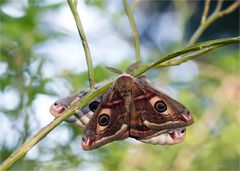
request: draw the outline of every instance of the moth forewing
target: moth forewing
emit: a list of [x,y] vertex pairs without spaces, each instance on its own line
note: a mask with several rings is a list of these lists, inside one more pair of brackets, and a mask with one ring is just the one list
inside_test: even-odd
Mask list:
[[84,133],[82,141],[82,146],[84,150],[91,150],[106,144],[113,141],[118,140],[124,139],[128,137],[128,118],[127,111],[124,105],[124,101],[123,100],[117,91],[114,91],[114,88],[111,88],[104,96],[102,101],[95,113],[87,125],[84,131]]
[[152,129],[157,130],[165,129],[170,128],[179,128],[188,126],[192,124],[193,122],[193,118],[190,112],[181,104],[167,95],[161,92],[152,86],[148,81],[147,81],[142,80],[138,81],[138,86],[144,90],[145,90],[146,94],[142,96],[146,96],[145,97],[139,98],[139,96],[136,96],[135,100],[135,104],[140,116],[141,116],[143,123],[143,124]]
[[127,124],[123,124],[119,130],[112,135],[107,136],[105,137],[100,138],[102,139],[97,139],[97,140],[90,138],[92,137],[87,137],[85,133],[83,136],[82,141],[82,146],[84,150],[92,150],[104,145],[113,141],[117,140],[121,140],[126,138],[129,136],[125,136],[124,138],[124,133],[125,135],[128,129],[128,125]]

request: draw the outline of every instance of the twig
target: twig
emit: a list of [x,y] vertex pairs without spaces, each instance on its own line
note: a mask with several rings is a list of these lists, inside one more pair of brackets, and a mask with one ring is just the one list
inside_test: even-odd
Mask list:
[[[70,116],[78,109],[87,104],[100,95],[107,91],[109,87],[113,84],[114,80],[92,91],[87,95],[80,101],[74,104],[68,109],[46,126],[43,128],[38,132],[18,149],[9,156],[0,166],[0,170],[6,170],[10,167],[17,161],[21,158],[37,143],[42,139],[52,130],[64,120]],[[225,46],[231,44],[240,43],[240,41],[239,37],[235,38],[231,38],[215,40],[213,41],[203,42],[191,47],[186,48],[182,50],[178,51],[175,52],[165,56],[161,59],[155,62],[150,64],[142,65],[134,72],[134,76],[138,76],[156,66],[162,63],[179,56],[191,52],[199,50],[203,50],[206,48],[210,48],[211,46],[215,46],[220,45]],[[205,51],[206,54],[209,51]]]
[[196,51],[198,52],[193,52],[193,53],[182,56],[181,59],[170,60],[162,63],[156,66],[157,67],[167,67],[172,66],[179,65],[183,63],[193,59],[200,56],[201,55],[217,49],[223,46],[219,45],[218,46],[214,46],[207,48],[206,48],[202,50]]
[[239,8],[240,2],[239,0],[238,0],[235,2],[227,8],[224,10],[223,9],[219,15],[221,15],[221,17],[228,14],[232,12],[236,9],[237,9],[238,6]]
[[141,3],[141,0],[135,0],[130,6],[130,10],[133,11],[138,5],[140,1]]
[[201,24],[203,24],[205,21],[207,17],[210,5],[210,0],[205,0],[204,10],[202,16],[201,20]]
[[77,9],[78,1],[79,0],[74,0],[74,4],[76,9]]
[[[159,65],[176,57],[178,57],[182,55],[187,54],[187,53],[205,49],[208,48],[210,48],[212,46],[226,46],[227,44],[231,44],[240,43],[240,37],[236,37],[232,38],[229,38],[214,40],[203,42],[202,42],[190,47],[188,47],[182,50],[174,52],[168,55],[166,55],[156,62],[148,64],[144,64],[139,67],[135,72],[134,70],[134,76],[137,76],[142,74],[150,69],[154,67],[159,67]],[[201,53],[201,55],[203,54],[205,53]],[[204,52],[207,53],[208,51]]]
[[223,0],[217,0],[217,3],[214,13],[218,13],[221,9],[223,4]]
[[129,8],[128,4],[128,0],[123,0],[124,8],[129,20],[132,31],[132,35],[134,40],[135,49],[136,57],[136,62],[140,62],[139,63],[141,62],[140,47],[139,38],[137,29],[136,25],[132,12]]
[[230,6],[225,9],[221,11],[221,9],[223,1],[221,0],[219,0],[216,7],[214,12],[213,12],[211,16],[205,19],[203,23],[202,21],[200,25],[198,28],[191,38],[188,44],[188,46],[191,46],[195,44],[198,39],[199,39],[203,32],[207,29],[209,25],[216,21],[218,19],[225,15],[226,15],[232,12],[239,7],[240,3],[240,1],[238,0],[230,5]]
[[83,27],[81,23],[80,17],[77,11],[76,6],[77,6],[76,0],[73,2],[72,0],[68,0],[68,4],[74,17],[78,30],[82,43],[84,50],[87,64],[88,70],[88,77],[89,81],[90,89],[93,89],[94,87],[94,77],[93,66],[90,52],[86,37],[84,31]]

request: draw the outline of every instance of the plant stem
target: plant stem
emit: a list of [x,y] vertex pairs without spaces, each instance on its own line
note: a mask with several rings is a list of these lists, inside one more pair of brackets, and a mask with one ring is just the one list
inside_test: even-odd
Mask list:
[[214,13],[218,13],[221,9],[223,4],[223,0],[217,0],[217,3]]
[[135,21],[131,10],[130,9],[128,5],[128,0],[123,0],[124,8],[129,20],[132,31],[133,41],[134,39],[135,50],[136,58],[136,62],[139,62],[140,64],[141,60],[140,49],[140,45],[138,33]]
[[240,1],[238,0],[232,4],[227,8],[224,10],[223,9],[219,15],[221,15],[221,17],[228,14],[232,12],[240,6]]
[[[134,71],[133,75],[136,76],[140,75],[152,68],[158,66],[158,65],[163,63],[176,57],[178,57],[181,55],[188,54],[186,53],[202,50],[206,48],[210,48],[212,46],[225,46],[229,44],[235,44],[240,43],[240,37],[235,37],[233,38],[229,38],[213,40],[199,43],[193,46],[185,48],[185,49],[171,53],[171,54],[163,56],[162,59],[159,60],[155,62],[148,64],[144,64],[139,67],[136,71]],[[202,52],[201,56],[203,54]],[[206,53],[208,52],[207,50]]]
[[68,2],[68,4],[74,17],[79,34],[81,39],[85,54],[86,62],[87,62],[88,72],[88,76],[90,89],[93,89],[94,87],[94,77],[93,66],[91,56],[90,50],[88,44],[83,27],[81,22],[80,17],[78,13],[76,8],[77,4],[75,0],[74,2],[71,0],[67,0]]
[[181,59],[171,60],[164,62],[156,66],[157,67],[166,67],[178,65],[193,59],[201,55],[217,49],[223,46],[219,45],[216,45],[218,46],[214,46],[203,49],[196,52],[194,52],[190,54],[182,56],[182,58]]
[[[70,116],[78,109],[82,107],[90,102],[97,97],[102,94],[109,89],[109,87],[113,84],[114,80],[113,80],[108,83],[104,85],[99,88],[92,91],[87,95],[80,101],[74,104],[68,109],[64,112],[60,116],[56,118],[50,123],[39,131],[31,138],[26,142],[18,149],[9,156],[0,166],[0,170],[6,170],[11,167],[14,163],[24,156],[32,147],[42,139],[52,130],[64,120]],[[232,38],[220,39],[211,41],[203,42],[198,44],[170,54],[165,56],[161,59],[153,63],[142,65],[134,72],[134,76],[138,76],[147,71],[169,60],[184,54],[195,51],[200,51],[199,54],[203,54],[209,52],[211,48],[211,46],[227,46],[225,45],[240,43],[240,38],[238,37],[234,37],[236,38]],[[189,57],[188,60],[190,59]]]
[[[202,34],[208,27],[208,26],[214,22],[218,19],[225,15],[226,15],[232,12],[238,7],[239,7],[240,1],[238,0],[237,1],[233,3],[228,7],[224,10],[221,11],[221,9],[223,1],[221,0],[219,0],[217,6],[215,10],[210,17],[209,17],[203,21],[203,19],[200,25],[196,31],[191,38],[187,46],[191,46],[195,44]],[[205,15],[204,12],[203,15]]]
[[210,0],[205,0],[204,10],[202,16],[201,20],[201,24],[203,24],[206,20],[208,13],[210,5]]
[[136,0],[131,4],[130,9],[132,11],[137,7],[141,0]]

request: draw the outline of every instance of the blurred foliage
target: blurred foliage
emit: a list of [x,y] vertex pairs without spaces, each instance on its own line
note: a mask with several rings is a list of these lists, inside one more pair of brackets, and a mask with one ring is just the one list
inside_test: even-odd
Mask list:
[[[240,94],[239,71],[240,64],[238,46],[231,46],[203,56],[192,62],[190,66],[197,66],[197,73],[189,80],[173,79],[172,75],[174,68],[180,68],[182,72],[191,72],[186,64],[151,71],[146,73],[153,82],[164,87],[172,87],[176,93],[177,99],[191,110],[195,118],[195,124],[188,128],[186,137],[183,143],[172,146],[156,146],[137,142],[130,139],[119,142],[115,142],[93,151],[85,152],[81,149],[80,145],[82,130],[75,126],[65,123],[57,127],[53,132],[67,132],[69,139],[62,141],[47,137],[34,147],[35,157],[27,156],[13,166],[10,170],[131,170],[239,170],[239,102]],[[49,56],[43,56],[36,53],[35,48],[42,45],[47,41],[54,40],[67,36],[65,33],[50,27],[41,19],[46,12],[57,10],[67,5],[64,3],[49,4],[44,1],[29,1],[22,8],[24,15],[17,17],[12,16],[1,9],[1,25],[0,29],[1,37],[0,43],[1,57],[1,79],[0,89],[2,95],[14,91],[17,103],[8,107],[0,105],[0,115],[9,123],[14,136],[11,144],[3,139],[0,140],[1,162],[5,159],[33,133],[40,129],[39,122],[35,115],[33,104],[40,94],[60,96],[59,91],[48,88],[49,83],[58,84],[58,80],[64,78],[71,86],[70,91],[78,91],[87,87],[87,72],[77,72],[63,71],[51,77],[45,75],[43,71],[48,62],[52,62]],[[164,45],[165,50],[174,51],[178,47],[183,47],[198,26],[203,8],[203,1],[182,2],[180,5],[177,1],[144,1],[139,4],[136,14],[144,15],[148,20],[142,22],[138,27],[142,46],[153,49],[151,54],[143,61],[152,61],[166,52],[155,39],[152,30],[156,30],[156,16],[159,17],[172,10],[182,17],[185,25],[182,27],[185,31],[184,35],[181,40]],[[209,28],[200,40],[214,39],[239,35],[239,9],[232,14],[221,19]],[[122,9],[110,15],[113,26],[126,41],[131,41],[130,33],[125,33],[124,26],[120,21],[124,17]],[[98,82],[113,78],[116,75],[104,69],[104,64],[97,64],[94,69],[96,81]],[[86,4],[95,7],[107,16],[107,1],[91,0],[86,0]],[[116,67],[124,70],[129,64],[133,63],[131,59],[121,61]],[[13,1],[1,1],[1,6],[8,5],[13,5]],[[229,1],[223,5],[229,5]],[[5,72],[2,66],[6,66]]]
[[106,5],[106,1],[104,0],[85,0],[85,3],[88,5],[100,8],[104,8]]

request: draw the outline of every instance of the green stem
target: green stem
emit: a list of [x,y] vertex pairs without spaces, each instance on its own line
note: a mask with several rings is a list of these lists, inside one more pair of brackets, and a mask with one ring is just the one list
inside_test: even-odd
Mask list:
[[214,13],[218,13],[220,10],[221,12],[221,9],[223,4],[223,0],[217,0],[217,3]]
[[136,58],[136,62],[140,62],[139,63],[141,62],[140,47],[139,38],[137,29],[136,25],[132,12],[129,7],[128,4],[128,0],[123,0],[124,8],[129,20],[132,31],[132,34],[134,42],[135,48]]
[[[213,40],[199,43],[193,46],[185,48],[185,49],[171,53],[171,54],[163,56],[162,59],[159,60],[153,63],[148,64],[144,64],[139,67],[136,71],[134,71],[133,75],[136,76],[140,75],[152,68],[157,66],[162,63],[172,59],[181,55],[188,54],[186,53],[202,50],[206,48],[210,48],[212,46],[227,46],[225,45],[240,43],[240,37],[235,37],[233,38],[229,38]],[[208,52],[207,50],[206,53]]]
[[176,52],[172,53],[169,55],[167,55],[160,60],[154,63],[152,63],[153,68],[154,67],[166,61],[179,56],[190,52],[201,50],[206,48],[210,48],[212,46],[224,46],[228,44],[239,43],[240,43],[240,37],[237,37],[233,38],[228,38],[224,39],[214,40],[209,41],[200,43],[195,45]]
[[131,4],[130,9],[132,11],[137,7],[141,0],[136,0]]
[[205,0],[204,10],[202,16],[201,20],[201,24],[202,24],[206,21],[209,9],[210,5],[211,0],[210,2],[210,0]]
[[[78,109],[82,107],[90,102],[94,99],[108,90],[113,83],[115,81],[113,80],[99,88],[92,91],[87,95],[80,101],[72,105],[69,109],[64,112],[50,123],[39,131],[31,138],[26,142],[18,149],[9,156],[0,166],[0,170],[6,170],[11,167],[14,163],[24,156],[32,147],[42,139],[52,130],[64,120],[70,116]],[[182,50],[178,51],[175,52],[165,56],[161,59],[153,63],[142,65],[134,72],[134,76],[138,76],[154,67],[155,67],[169,60],[184,54],[195,51],[200,50],[202,55],[203,54],[209,52],[209,50],[204,50],[210,48],[212,47],[210,46],[227,46],[225,45],[240,43],[240,37],[235,37],[237,38],[231,38],[214,40],[214,41],[203,42],[191,47],[186,48]]]
[[174,60],[170,60],[162,63],[156,66],[157,67],[166,67],[178,65],[193,59],[199,56],[209,52],[217,49],[223,46],[219,45],[218,46],[214,46],[200,50],[196,52],[190,53],[192,54],[185,55],[180,59]]
[[90,52],[88,44],[83,27],[81,23],[80,17],[76,9],[76,2],[75,0],[75,5],[72,0],[67,0],[68,2],[68,4],[74,17],[77,27],[82,43],[84,49],[85,55],[86,60],[88,69],[88,76],[90,88],[93,89],[94,87],[94,77],[93,66]]

